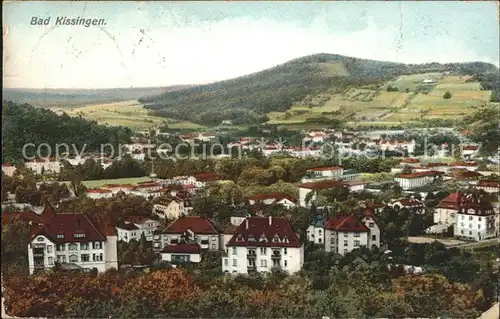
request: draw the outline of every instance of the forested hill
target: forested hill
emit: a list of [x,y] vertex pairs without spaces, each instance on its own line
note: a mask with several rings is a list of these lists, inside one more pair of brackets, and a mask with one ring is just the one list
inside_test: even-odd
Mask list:
[[[92,121],[77,117],[71,117],[65,114],[61,115],[57,115],[52,111],[40,108],[36,108],[28,104],[19,104],[9,101],[3,101],[2,118],[2,162],[18,161],[23,159],[22,152],[23,146],[30,142],[37,146],[43,143],[49,144],[54,152],[56,144],[67,143],[71,150],[73,143],[79,151],[86,145],[85,152],[100,151],[100,145],[108,143],[115,145],[121,143],[125,143],[130,141],[131,132],[129,128],[104,126]],[[33,152],[33,146],[26,150]]]
[[490,64],[479,62],[463,64],[443,64],[433,63],[418,65],[408,65],[396,63],[361,59],[331,54],[319,54],[296,59],[275,67],[256,73],[233,79],[162,94],[139,100],[148,108],[154,111],[157,115],[176,119],[193,121],[202,124],[218,124],[221,120],[230,119],[237,123],[255,123],[267,120],[265,114],[274,111],[285,111],[291,107],[292,103],[300,101],[308,95],[315,94],[334,89],[342,90],[349,86],[356,87],[368,84],[380,83],[400,75],[427,72],[435,72],[452,71],[465,74],[484,73],[498,73],[498,69]]

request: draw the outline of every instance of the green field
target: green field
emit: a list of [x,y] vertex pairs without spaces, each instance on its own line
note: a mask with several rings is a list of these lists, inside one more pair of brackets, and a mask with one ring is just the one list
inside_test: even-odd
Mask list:
[[[125,178],[117,179],[95,180],[87,181],[83,181],[83,184],[88,188],[97,188],[101,187],[106,184],[136,184],[141,182],[150,181],[151,179],[152,178],[145,176],[147,177]],[[61,182],[64,183],[69,184],[70,182],[68,181],[64,181],[66,182]]]
[[[445,75],[441,73],[425,73],[413,75],[402,76],[395,80],[386,83],[376,90],[360,89],[352,88],[341,94],[331,94],[329,98],[325,100],[325,93],[320,94],[320,98],[309,97],[306,101],[294,106],[287,112],[274,112],[268,113],[269,123],[297,127],[308,124],[307,119],[340,119],[357,126],[384,125],[390,126],[405,123],[409,123],[429,119],[458,119],[473,112],[478,107],[487,103],[491,95],[491,91],[481,91],[479,82],[469,82],[471,77],[463,76]],[[318,106],[307,105],[308,102],[313,102],[319,100],[325,101]],[[398,88],[399,92],[386,92],[389,86]],[[444,99],[443,94],[448,91],[453,95],[450,99]],[[429,84],[422,83],[425,79],[435,81]],[[414,90],[424,88],[427,93],[418,92]]]
[[176,121],[152,115],[137,101],[123,101],[125,102],[120,102],[101,104],[96,104],[65,110],[70,116],[78,116],[80,115],[85,118],[96,121],[100,124],[111,125],[118,126],[118,125],[130,127],[132,129],[139,130],[149,128],[156,125],[158,126],[167,125],[171,128],[178,129],[199,129],[204,127],[194,123],[182,121]]

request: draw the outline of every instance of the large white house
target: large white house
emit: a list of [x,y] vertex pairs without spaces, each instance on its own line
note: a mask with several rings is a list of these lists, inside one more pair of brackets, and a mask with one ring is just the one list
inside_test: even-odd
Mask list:
[[30,235],[30,242],[28,246],[28,253],[29,273],[34,274],[35,272],[53,268],[57,261],[63,267],[71,265],[84,270],[88,270],[97,269],[97,271],[102,272],[112,268],[118,268],[117,247],[117,238],[115,230],[112,226],[108,226],[100,225],[90,220],[87,215],[79,213],[55,213],[51,207],[47,206],[42,213],[43,223],[37,227],[32,227]]
[[325,226],[325,251],[329,252],[333,252],[340,255],[344,255],[363,246],[371,249],[380,247],[380,230],[372,215],[365,213],[365,217],[363,221],[361,220],[353,214],[338,214],[329,220]]
[[433,217],[433,222],[436,224],[432,226],[428,229],[428,233],[439,233],[445,231],[449,226],[455,225],[456,219],[456,215],[460,209],[461,198],[461,194],[458,192],[456,192],[451,194],[445,198],[435,207]]
[[87,197],[93,199],[111,198],[113,195],[112,191],[108,189],[98,188],[94,189],[88,189],[86,193]]
[[297,199],[291,196],[278,192],[273,192],[269,193],[258,194],[248,197],[249,204],[253,206],[258,204],[269,205],[282,205],[287,208],[292,208],[297,206]]
[[39,175],[43,173],[56,173],[56,174],[60,172],[62,167],[61,162],[53,158],[38,158],[25,163],[25,167],[31,170],[34,174],[38,174]]
[[275,268],[279,268],[286,271],[290,274],[296,273],[301,270],[304,262],[304,248],[298,236],[287,219],[280,217],[270,217],[249,217],[237,227],[233,236],[226,246],[226,254],[222,259],[222,269],[224,273],[230,273],[245,274],[253,272],[268,272]]
[[460,199],[460,210],[456,215],[456,224],[454,230],[454,236],[460,238],[479,241],[485,239],[494,238],[499,236],[498,222],[499,215],[496,214],[491,203],[481,197],[474,197],[470,194]]
[[131,216],[125,220],[122,224],[116,226],[118,236],[118,240],[121,241],[130,242],[130,240],[139,240],[144,233],[147,241],[152,241],[154,231],[161,225],[160,221],[150,218],[142,216]]
[[429,184],[436,180],[439,176],[443,175],[443,172],[433,171],[423,171],[419,172],[415,172],[406,174],[400,174],[395,177],[395,181],[398,182],[400,187],[405,190],[416,188]]

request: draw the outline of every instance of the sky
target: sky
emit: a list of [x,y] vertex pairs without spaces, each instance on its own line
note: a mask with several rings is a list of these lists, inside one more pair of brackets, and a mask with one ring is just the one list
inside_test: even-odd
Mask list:
[[[333,53],[368,59],[410,63],[481,61],[499,65],[499,30],[498,9],[495,1],[475,2],[242,2],[3,2],[4,47],[3,85],[10,88],[107,88],[163,86],[185,84],[205,84],[256,72],[302,56],[318,53]],[[81,26],[55,25],[55,19],[65,16],[71,18],[96,18],[105,20],[106,25],[85,27]],[[30,25],[33,16],[44,19],[51,18],[48,25]]]

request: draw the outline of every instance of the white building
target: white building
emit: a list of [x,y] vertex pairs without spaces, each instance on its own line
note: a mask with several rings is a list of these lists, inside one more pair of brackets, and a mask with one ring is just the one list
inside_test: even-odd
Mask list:
[[245,274],[253,272],[268,272],[275,268],[279,268],[291,274],[298,272],[302,269],[304,261],[304,248],[288,220],[283,217],[249,217],[237,228],[233,236],[226,246],[226,255],[222,259],[222,269],[224,273],[228,273]]
[[316,213],[311,220],[309,225],[307,229],[307,240],[310,242],[315,244],[324,245],[325,241],[324,229],[328,218],[328,207],[319,207],[316,209]]
[[478,189],[484,190],[485,192],[490,193],[496,193],[500,192],[500,183],[495,181],[480,181],[474,186]]
[[445,198],[435,207],[433,217],[433,221],[435,224],[428,229],[427,232],[432,233],[440,233],[447,230],[448,227],[455,225],[456,219],[456,215],[460,209],[461,195],[459,192],[456,192],[451,194]]
[[303,142],[308,142],[323,143],[329,136],[330,135],[326,133],[321,131],[312,131],[308,133],[307,134],[303,139]]
[[60,172],[62,167],[61,162],[53,158],[39,158],[25,163],[25,167],[31,170],[34,174],[38,174],[39,175],[43,173],[56,173],[56,174]]
[[170,220],[177,219],[183,216],[186,216],[191,209],[189,202],[177,197],[173,197],[175,198],[170,198],[163,202],[158,204],[154,204],[153,209],[153,214],[157,215],[160,219],[168,219]]
[[139,241],[143,233],[147,241],[152,241],[154,231],[158,229],[162,222],[147,217],[141,216],[131,216],[122,223],[116,227],[117,232],[119,241],[130,242],[131,240],[135,240]]
[[118,194],[116,193],[122,192],[126,194],[130,194],[131,192],[136,186],[131,184],[106,184],[101,187],[104,189],[106,189],[111,191],[113,195]]
[[15,166],[13,164],[9,163],[3,163],[2,166],[2,172],[8,176],[13,176],[14,172],[17,170]]
[[[343,173],[344,171],[342,167],[336,166],[330,166],[328,167],[318,167],[310,169],[307,172],[309,176],[310,174],[310,178],[305,178],[308,179],[316,180],[325,179],[340,179],[343,177]],[[305,182],[305,180],[302,181]]]
[[366,216],[365,222],[361,221],[359,218],[352,214],[348,215],[340,214],[336,214],[338,215],[330,219],[329,219],[325,227],[325,251],[329,252],[333,252],[340,255],[344,255],[363,246],[371,249],[380,247],[380,230],[372,216]]
[[196,243],[184,243],[186,244],[171,245],[167,245],[161,252],[161,257],[162,261],[170,262],[170,263],[174,264],[197,263],[201,262],[201,254],[202,250],[200,246]]
[[389,204],[392,208],[401,210],[402,209],[407,209],[419,214],[421,214],[425,213],[425,206],[423,202],[423,201],[410,197],[412,198],[405,198],[398,200],[395,201]]
[[298,200],[291,196],[277,192],[271,192],[273,193],[262,194],[258,194],[248,197],[249,204],[253,206],[258,204],[271,205],[282,205],[289,209],[297,206]]
[[465,145],[467,146],[463,146],[461,152],[462,158],[467,159],[472,159],[476,157],[478,155],[479,151],[479,146],[475,145]]
[[400,174],[395,177],[395,181],[399,183],[400,187],[405,190],[416,188],[429,184],[436,180],[437,178],[443,174],[442,172],[432,171],[424,171],[420,172],[417,172],[405,174]]
[[456,215],[456,222],[454,230],[454,236],[460,238],[479,241],[500,236],[498,227],[499,221],[499,215],[495,213],[492,204],[480,197],[476,198],[472,197],[472,195],[462,197],[461,202],[461,209]]
[[84,214],[76,213],[57,214],[50,208],[43,210],[44,224],[31,230],[31,240],[28,246],[28,256],[29,270],[30,274],[43,270],[53,268],[56,262],[60,263],[62,267],[71,264],[85,270],[97,269],[97,271],[102,272],[112,268],[118,269],[117,246],[117,237],[113,227],[100,225],[93,222]]
[[113,195],[112,191],[108,189],[105,189],[100,188],[96,189],[88,189],[86,193],[87,197],[94,199],[111,198]]
[[207,218],[198,216],[182,216],[173,222],[167,227],[163,229],[159,229],[154,232],[153,241],[153,249],[159,251],[163,250],[168,245],[175,245],[186,242],[197,242],[203,250],[219,250],[220,246],[220,231],[213,221]]

